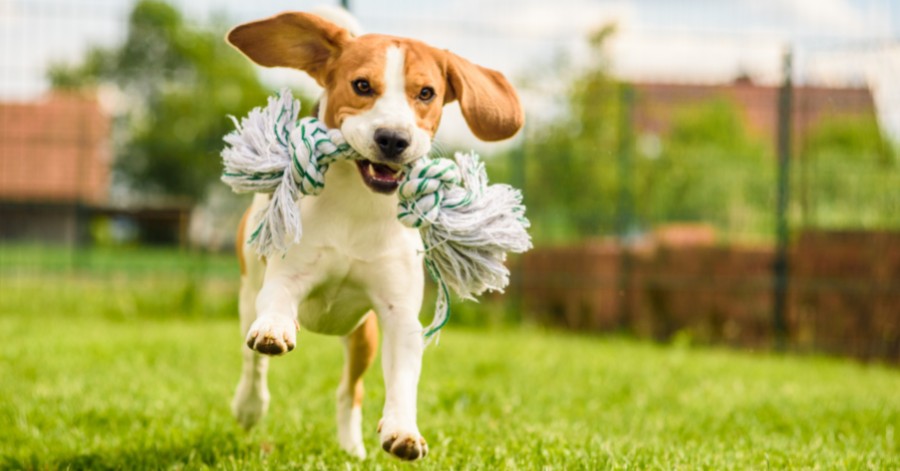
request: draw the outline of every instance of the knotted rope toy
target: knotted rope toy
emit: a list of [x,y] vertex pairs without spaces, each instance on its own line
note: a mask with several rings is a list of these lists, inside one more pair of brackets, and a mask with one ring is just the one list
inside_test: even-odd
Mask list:
[[[509,283],[509,272],[504,263],[508,252],[523,253],[532,247],[520,191],[504,184],[489,184],[484,165],[475,153],[456,153],[454,159],[421,157],[406,166],[404,178],[398,189],[398,219],[406,226],[418,229],[423,240],[425,267],[438,286],[434,318],[425,332],[426,342],[445,325],[450,315],[449,290],[466,299],[472,299],[486,291],[502,291]],[[327,168],[336,161],[364,159],[344,139],[339,130],[328,129],[316,118],[298,119],[301,104],[285,89],[269,99],[266,107],[254,109],[239,122],[232,116],[236,129],[223,138],[227,144],[221,155],[225,166],[221,180],[238,193],[271,193],[269,203],[249,241],[261,257],[285,253],[291,244],[299,243],[302,235],[302,223],[298,199],[304,195],[317,195],[324,189]]]

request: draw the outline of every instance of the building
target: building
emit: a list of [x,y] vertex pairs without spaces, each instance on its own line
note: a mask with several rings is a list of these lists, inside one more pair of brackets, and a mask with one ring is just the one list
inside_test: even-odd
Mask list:
[[[711,100],[724,99],[734,103],[742,113],[750,133],[773,146],[776,141],[778,122],[778,105],[779,87],[756,85],[746,78],[740,78],[731,83],[711,85],[697,84],[656,83],[634,83],[636,101],[634,114],[637,128],[641,133],[663,135],[668,132],[678,112],[688,106]],[[876,109],[870,89],[862,87],[837,88],[802,85],[793,88],[792,120],[795,142],[800,142],[807,132],[829,117],[867,116],[875,119]]]
[[39,101],[0,103],[0,241],[65,243],[70,244],[88,242],[91,238],[90,229],[93,222],[107,220],[122,222],[133,229],[134,236],[142,241],[156,243],[180,243],[185,242],[190,206],[140,207],[126,206],[110,200],[111,171],[112,163],[111,119],[105,114],[96,97],[90,94],[53,92]]
[[0,103],[0,240],[74,242],[86,236],[85,220],[88,208],[108,203],[111,157],[110,140],[110,120],[102,111],[96,99],[85,95],[54,93],[39,101],[23,103]]

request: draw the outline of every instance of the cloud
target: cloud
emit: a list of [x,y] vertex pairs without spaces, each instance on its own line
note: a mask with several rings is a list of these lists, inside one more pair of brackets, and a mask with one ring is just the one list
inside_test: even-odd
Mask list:
[[777,25],[787,33],[800,33],[804,35],[825,36],[837,37],[842,36],[857,37],[872,34],[871,27],[861,9],[854,6],[846,0],[742,0],[743,6],[751,12],[758,12],[765,16],[770,24]]
[[498,25],[500,31],[507,34],[526,35],[532,37],[556,38],[587,35],[605,24],[615,23],[621,26],[634,24],[638,19],[637,8],[634,3],[598,3],[575,0],[557,1],[551,7],[545,2],[522,2],[519,7],[508,13]]
[[[538,73],[548,76],[553,86],[521,91],[528,106],[542,116],[552,109],[552,100],[560,98],[573,71],[559,68],[552,58],[561,53],[569,56],[575,65],[588,63],[587,35],[597,27],[614,21],[620,30],[609,45],[615,71],[625,79],[712,82],[730,81],[739,72],[748,72],[754,79],[770,83],[778,80],[782,47],[790,41],[800,44],[832,43],[885,37],[897,12],[886,0],[737,0],[713,2],[706,0],[524,0],[508,1],[460,0],[381,0],[370,2],[351,0],[352,8],[366,30],[420,39],[437,47],[449,49],[477,63],[503,72],[515,82]],[[44,18],[15,0],[0,0],[0,43],[15,45],[34,44],[31,48],[7,47],[8,54],[0,55],[0,66],[10,71],[0,82],[0,96],[34,95],[46,89],[45,67],[52,60],[79,58],[90,43],[108,44],[125,33],[123,17],[131,0],[109,0],[88,19],[76,7],[65,7],[78,14],[70,18]],[[260,18],[285,9],[308,10],[321,0],[274,0],[250,3],[243,0],[172,0],[185,9],[186,16],[201,23],[210,10],[225,11],[234,22]],[[817,60],[801,53],[797,58],[801,78],[837,82],[859,80],[865,68],[850,60]],[[262,75],[273,88],[287,83],[312,91],[315,83],[295,71],[267,69]],[[458,129],[446,138],[469,135],[461,119],[451,108],[445,127]]]
[[14,18],[17,13],[15,5],[12,0],[0,0],[0,20],[10,20]]
[[727,82],[733,80],[738,73],[747,73],[757,81],[771,82],[778,81],[783,44],[779,40],[761,38],[719,37],[712,41],[707,37],[681,33],[656,34],[625,32],[613,40],[611,49],[614,71],[620,76],[635,80],[689,82]]

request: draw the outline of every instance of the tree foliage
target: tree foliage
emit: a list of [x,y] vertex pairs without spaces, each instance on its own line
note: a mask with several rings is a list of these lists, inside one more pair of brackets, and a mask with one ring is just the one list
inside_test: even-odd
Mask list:
[[673,114],[671,129],[661,137],[657,155],[650,155],[645,151],[636,153],[636,214],[643,227],[672,222],[690,221],[711,223],[726,234],[757,236],[770,233],[772,228],[775,190],[775,160],[770,149],[756,137],[748,133],[745,121],[736,104],[725,99],[711,99],[684,107]]
[[851,115],[840,117],[830,117],[814,125],[809,131],[802,147],[798,170],[794,186],[798,197],[802,224],[824,228],[900,228],[900,194],[896,190],[900,185],[900,163],[892,143],[886,139],[874,115]]
[[[590,66],[570,83],[564,104],[565,112],[557,119],[534,126],[532,116],[525,142],[504,158],[491,160],[491,172],[495,179],[506,179],[522,186],[534,237],[537,241],[557,241],[612,231],[616,205],[615,195],[617,190],[615,172],[619,106],[619,83],[608,73],[609,63],[604,47],[616,28],[608,26],[595,33],[591,39],[593,50]],[[566,66],[556,64],[555,70]]]
[[222,137],[233,127],[226,115],[242,116],[251,108],[264,103],[268,92],[261,84],[249,62],[224,42],[220,27],[205,28],[192,25],[171,5],[157,0],[139,0],[129,16],[127,36],[121,45],[111,48],[93,48],[79,65],[55,65],[50,72],[52,86],[62,89],[80,89],[111,85],[120,91],[125,111],[116,121],[115,176],[128,186],[146,196],[171,196],[193,200],[202,198],[210,183],[218,178],[221,168],[219,153],[222,147]]
[[[565,113],[551,123],[542,123],[510,157],[492,163],[493,171],[523,186],[535,239],[542,242],[563,242],[580,238],[614,234],[622,230],[642,232],[662,223],[681,221],[702,221],[712,223],[727,232],[764,232],[771,223],[774,189],[774,161],[764,145],[746,131],[743,119],[734,103],[720,98],[693,104],[673,113],[670,129],[661,135],[642,135],[633,116],[626,113],[628,85],[613,78],[605,49],[616,28],[606,26],[591,37],[592,61],[570,84],[565,99]],[[523,182],[516,182],[513,156],[518,156],[525,168]]]

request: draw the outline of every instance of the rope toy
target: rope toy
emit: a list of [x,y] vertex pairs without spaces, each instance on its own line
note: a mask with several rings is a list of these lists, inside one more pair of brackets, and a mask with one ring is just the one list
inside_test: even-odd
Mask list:
[[[406,166],[404,178],[399,185],[398,219],[406,226],[418,229],[423,240],[425,267],[438,286],[434,318],[424,333],[427,342],[450,320],[449,290],[464,299],[472,299],[486,291],[502,291],[509,283],[509,271],[503,264],[508,252],[523,253],[532,247],[520,191],[504,184],[488,184],[485,167],[475,153],[456,153],[454,159],[421,157]],[[221,179],[237,193],[270,193],[271,199],[249,241],[261,257],[283,254],[302,237],[302,221],[297,200],[304,195],[317,195],[324,189],[327,168],[336,161],[364,159],[344,139],[339,130],[328,129],[316,118],[298,119],[300,104],[286,88],[273,97],[269,97],[266,108],[257,107],[240,121],[231,116],[236,128],[224,138],[227,145],[221,154],[225,167]]]

